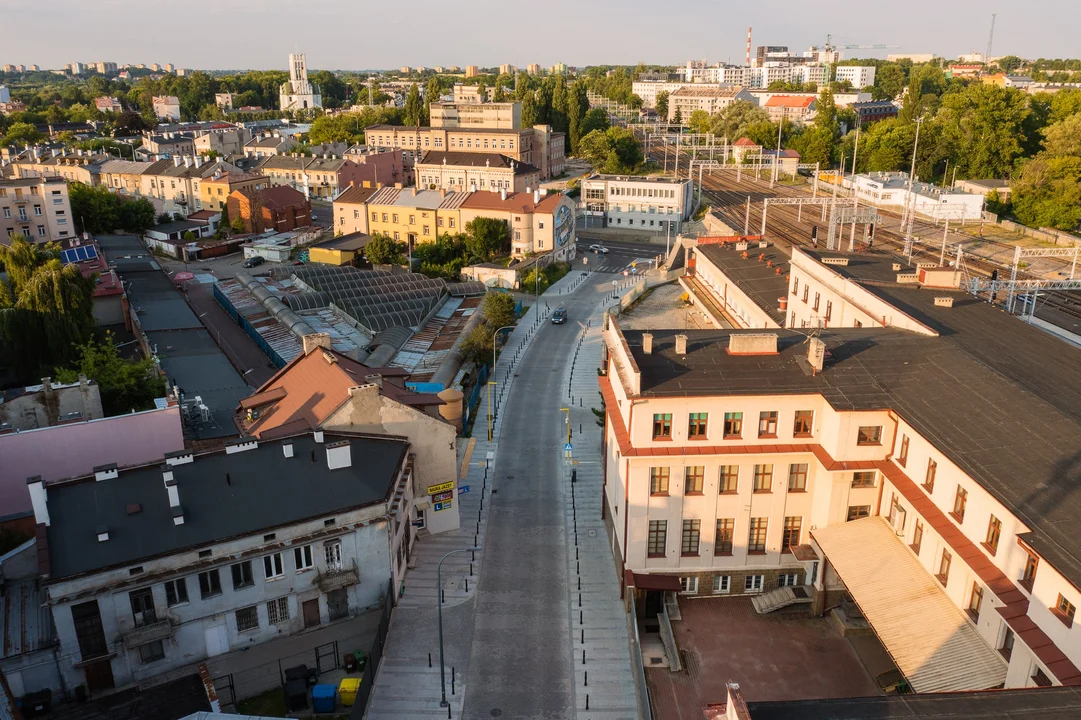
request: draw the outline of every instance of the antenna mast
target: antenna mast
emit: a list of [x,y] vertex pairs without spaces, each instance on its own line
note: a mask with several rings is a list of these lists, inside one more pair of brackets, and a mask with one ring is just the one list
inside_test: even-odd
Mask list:
[[995,22],[997,14],[993,13],[989,36],[984,60],[985,64],[989,64],[992,50]]

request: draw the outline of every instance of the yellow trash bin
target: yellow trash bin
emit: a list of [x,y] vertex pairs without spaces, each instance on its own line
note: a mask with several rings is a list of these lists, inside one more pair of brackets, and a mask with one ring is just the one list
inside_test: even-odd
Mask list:
[[355,702],[361,683],[361,679],[357,678],[344,678],[339,682],[338,690],[341,701],[344,706],[352,706]]

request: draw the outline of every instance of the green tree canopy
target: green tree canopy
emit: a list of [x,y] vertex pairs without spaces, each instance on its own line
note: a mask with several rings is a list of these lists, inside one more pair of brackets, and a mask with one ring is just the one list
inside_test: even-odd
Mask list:
[[363,128],[360,123],[360,116],[349,113],[345,113],[333,116],[323,115],[314,120],[308,134],[308,139],[311,144],[334,143],[339,142],[353,144],[358,142],[363,135]]
[[37,143],[44,139],[44,135],[36,129],[34,125],[23,122],[16,122],[9,126],[0,143],[5,146],[16,145],[29,145]]
[[710,131],[720,138],[727,138],[730,144],[747,135],[747,126],[756,123],[769,123],[769,117],[766,111],[749,101],[735,101],[712,116]]
[[61,383],[76,382],[80,373],[97,383],[101,394],[103,409],[107,416],[154,408],[154,399],[165,395],[165,381],[152,358],[130,361],[121,357],[110,332],[100,343],[92,339],[77,347],[77,354],[70,366],[57,368],[53,376]]
[[1081,158],[1081,111],[1049,126],[1043,130],[1044,140],[1044,148],[1049,156],[1072,156]]
[[505,220],[493,218],[479,217],[466,224],[465,228],[466,234],[465,247],[468,253],[474,258],[481,261],[488,261],[497,254],[509,249],[510,237],[510,229]]
[[1017,159],[1021,156],[1025,121],[1029,113],[1027,97],[1018,90],[984,83],[972,83],[961,92],[951,92],[943,96],[941,110],[936,116],[936,122],[941,124],[943,135],[952,152],[953,164],[958,170],[958,176],[964,178],[997,178],[1008,177]]
[[421,99],[417,83],[410,86],[402,113],[403,121],[405,125],[411,126],[427,124],[428,115],[427,111],[427,107]]
[[585,158],[600,172],[613,173],[622,173],[633,172],[641,163],[643,159],[642,147],[632,131],[621,127],[611,127],[604,131],[594,130],[581,139],[579,156]]
[[668,106],[669,94],[666,90],[661,92],[657,93],[655,103],[655,108],[659,116],[663,118],[667,118],[668,112]]
[[390,236],[383,234],[378,234],[373,236],[364,249],[364,254],[368,261],[374,264],[381,264],[400,265],[406,262],[404,243],[393,240]]
[[1011,184],[1013,211],[1017,218],[1027,225],[1034,227],[1050,227],[1066,230],[1076,230],[1081,219],[1081,156],[1052,156],[1047,153],[1042,153],[1036,157],[1024,163],[1019,178]]
[[589,109],[584,116],[581,123],[581,133],[582,137],[595,130],[605,131],[611,126],[606,112],[602,109],[598,107]]

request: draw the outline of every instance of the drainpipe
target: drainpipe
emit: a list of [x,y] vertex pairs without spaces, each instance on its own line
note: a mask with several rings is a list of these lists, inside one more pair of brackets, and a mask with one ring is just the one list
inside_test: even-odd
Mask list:
[[[894,422],[892,441],[891,439],[891,449],[885,459],[885,462],[891,462],[896,448],[896,443],[899,426],[899,420],[892,410],[887,410],[888,418]],[[876,508],[876,515],[880,516],[881,512],[881,503],[884,491],[884,479],[879,484]]]

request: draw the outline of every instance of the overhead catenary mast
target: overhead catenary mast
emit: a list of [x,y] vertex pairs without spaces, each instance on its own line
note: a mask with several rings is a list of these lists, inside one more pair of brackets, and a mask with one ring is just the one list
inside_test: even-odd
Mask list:
[[992,16],[990,31],[984,61],[987,65],[990,63],[994,33],[995,21],[997,14],[993,13]]

